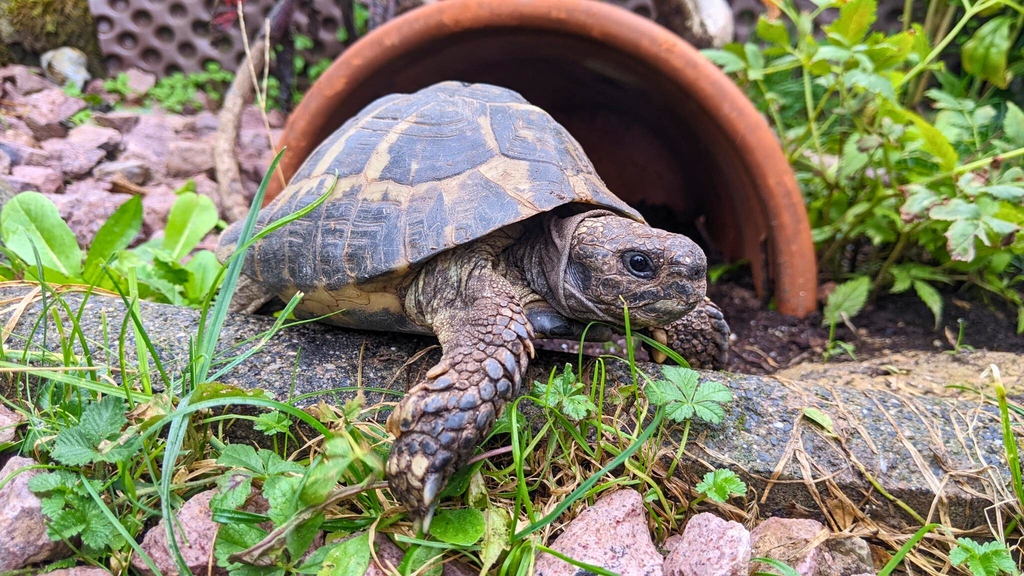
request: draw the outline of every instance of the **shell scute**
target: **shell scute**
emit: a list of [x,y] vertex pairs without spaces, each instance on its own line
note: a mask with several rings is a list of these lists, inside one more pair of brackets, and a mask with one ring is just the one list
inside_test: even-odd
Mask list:
[[539,164],[550,164],[571,174],[581,173],[592,174],[594,170],[587,159],[581,162],[570,151],[580,146],[565,130],[551,130],[553,121],[549,115],[537,108],[530,106],[512,106],[496,105],[490,107],[491,126],[501,153],[507,157]]
[[398,269],[408,265],[405,253],[401,227],[396,225],[402,218],[404,211],[402,206],[399,202],[383,200],[379,201],[361,201],[348,228],[348,240],[344,254],[344,267],[357,283],[368,280],[380,274],[381,270]]
[[406,252],[408,259],[412,262],[418,262],[427,258],[443,249],[449,242],[445,231],[448,225],[448,210],[443,191],[440,186],[434,184],[427,186],[418,194],[411,197],[405,217],[405,230]]
[[485,104],[459,99],[443,99],[432,103],[417,111],[414,116],[399,124],[392,133],[395,140],[377,154],[387,155],[387,162],[380,174],[379,178],[413,186],[429,182],[438,182],[461,174],[487,161],[497,153],[488,144],[487,139],[480,129],[478,117],[486,112]]
[[[454,243],[459,244],[479,238],[491,231],[520,220],[522,215],[521,205],[497,183],[485,177],[474,169],[463,176],[459,183],[458,189],[467,193],[448,197],[448,221],[454,225]],[[480,210],[478,206],[486,206],[487,210]]]

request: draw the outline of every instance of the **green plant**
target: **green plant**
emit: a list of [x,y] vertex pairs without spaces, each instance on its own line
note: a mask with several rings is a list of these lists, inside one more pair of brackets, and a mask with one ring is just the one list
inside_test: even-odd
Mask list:
[[962,319],[958,319],[958,330],[956,340],[955,340],[953,349],[944,352],[950,354],[957,354],[962,350],[973,351],[974,347],[964,343],[965,329],[965,323]]
[[212,252],[203,250],[186,259],[198,243],[215,228],[219,219],[213,201],[186,189],[181,190],[170,212],[164,236],[144,243],[131,250],[125,250],[141,230],[142,222],[142,197],[134,197],[119,207],[98,232],[84,258],[73,233],[48,198],[35,192],[21,193],[7,203],[0,214],[0,232],[9,262],[0,266],[0,275],[8,279],[22,277],[62,284],[93,284],[109,290],[120,288],[127,291],[132,284],[141,297],[176,304],[201,305],[212,287],[220,265]]
[[862,276],[838,285],[828,297],[823,312],[823,319],[822,324],[829,327],[829,337],[824,356],[826,360],[832,357],[841,351],[847,353],[851,358],[856,359],[853,345],[835,338],[836,327],[839,322],[849,322],[849,319],[859,314],[865,305],[867,301],[871,285],[870,279],[866,276]]
[[690,504],[694,506],[706,498],[719,503],[723,503],[734,496],[745,496],[747,491],[747,486],[735,473],[729,470],[716,469],[705,474],[701,482],[695,487],[700,496]]
[[106,91],[120,96],[124,98],[128,97],[133,92],[129,86],[130,79],[127,73],[121,72],[114,78],[109,78],[104,81],[103,88]]
[[644,391],[652,404],[664,407],[667,419],[684,424],[683,436],[675,458],[669,468],[668,475],[672,475],[685,450],[691,422],[694,417],[713,424],[719,423],[724,415],[722,404],[732,401],[732,396],[728,389],[720,383],[707,381],[699,383],[700,376],[698,372],[689,368],[665,365],[662,369],[665,380],[649,381]]
[[533,393],[546,408],[557,410],[571,420],[577,422],[597,412],[597,407],[585,392],[586,385],[578,382],[570,364],[566,364],[562,374],[556,374],[553,368],[547,384],[535,382]]
[[231,72],[224,70],[217,62],[208,62],[204,67],[204,71],[186,75],[180,71],[160,79],[155,86],[146,93],[150,100],[171,112],[180,113],[187,108],[202,109],[202,103],[197,97],[200,91],[204,92],[212,101],[216,102],[221,100],[224,92],[233,80],[234,76]]
[[82,110],[81,110],[70,117],[68,121],[74,126],[79,126],[86,123],[90,121],[92,117],[92,111],[87,108]]
[[[756,32],[764,44],[731,45],[703,53],[733,77],[774,125],[804,193],[822,271],[836,278],[852,275],[870,277],[869,297],[885,290],[902,293],[912,288],[940,322],[943,302],[935,284],[966,285],[996,296],[1018,311],[1017,332],[1024,332],[1024,304],[1019,289],[1024,280],[1024,235],[1018,234],[1024,224],[1024,169],[1024,116],[1004,89],[1006,79],[1024,60],[1014,42],[1019,43],[1023,9],[1017,3],[987,0],[961,6],[930,0],[928,18],[922,26],[911,22],[907,11],[902,32],[889,35],[869,31],[877,12],[876,0],[818,1],[813,12],[799,12],[789,0],[777,3],[785,20],[759,19]],[[813,20],[825,10],[840,8],[840,16],[819,39],[813,35]],[[953,42],[962,42],[963,79],[947,70],[944,57],[955,50]],[[999,14],[965,38],[966,33],[995,10]],[[939,85],[928,90],[927,79],[934,76]],[[952,28],[944,24],[963,12]],[[1000,11],[1004,8],[1015,16],[1010,19]]]
[[997,541],[980,544],[968,538],[957,538],[958,545],[950,551],[950,562],[955,566],[966,564],[974,576],[999,576],[1004,573],[1014,576],[1018,574],[1015,564],[1005,544]]

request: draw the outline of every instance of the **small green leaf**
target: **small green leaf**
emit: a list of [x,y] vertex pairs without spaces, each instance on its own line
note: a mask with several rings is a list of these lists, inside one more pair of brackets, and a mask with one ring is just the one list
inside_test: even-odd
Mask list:
[[925,186],[917,185],[908,185],[907,190],[909,193],[907,199],[900,208],[901,216],[905,221],[911,221],[925,214],[925,212],[939,201],[940,197],[934,192]]
[[701,482],[696,486],[696,490],[700,493],[705,495],[714,502],[723,503],[735,495],[745,495],[747,491],[747,486],[735,473],[730,470],[717,469],[705,474]]
[[323,458],[312,469],[307,476],[301,495],[301,500],[304,505],[317,505],[325,501],[332,490],[336,488],[337,484],[352,463],[355,457],[348,439],[342,436],[336,436],[328,440]]
[[121,430],[126,423],[124,401],[113,396],[105,396],[101,401],[91,403],[84,409],[78,424],[60,429],[51,451],[51,457],[69,466],[79,466],[95,462],[117,462],[133,456],[141,447],[141,439],[136,435],[122,436]]
[[218,508],[226,510],[237,510],[242,506],[251,494],[252,486],[252,476],[246,473],[238,472],[219,476],[217,480],[217,493],[211,498],[210,503],[211,508]]
[[510,521],[508,513],[502,508],[489,507],[484,512],[485,530],[481,547],[480,559],[482,564],[480,574],[486,574],[489,569],[500,557],[503,551],[509,547],[509,529]]
[[364,532],[339,544],[331,550],[324,559],[321,570],[317,572],[317,576],[361,576],[366,573],[371,560],[371,556],[368,533]]
[[784,23],[778,20],[769,20],[763,13],[759,18],[757,23],[756,30],[759,36],[766,41],[785,46],[789,46],[790,42],[788,32]]
[[[443,567],[440,561],[441,551],[436,548],[424,546],[412,546],[406,552],[401,563],[398,568],[399,573],[403,576],[410,576],[417,571],[420,576],[441,576]],[[420,571],[423,567],[429,565],[430,567],[424,571]]]
[[940,324],[943,312],[943,301],[941,296],[935,288],[926,282],[920,280],[916,280],[912,283],[918,296],[933,314],[935,322],[935,329],[937,330]]
[[58,274],[57,281],[67,281],[80,278],[82,271],[82,254],[74,234],[65,222],[61,219],[58,209],[48,198],[37,192],[23,192],[5,203],[0,214],[0,236],[7,247],[29,265],[30,269],[34,271],[36,262],[34,247],[38,250],[40,263],[45,268]]
[[818,425],[830,435],[835,437],[833,421],[830,416],[816,408],[810,407],[803,408],[803,415]]
[[471,476],[467,494],[466,501],[469,505],[479,509],[486,509],[489,504],[489,495],[483,475],[478,470]]
[[447,510],[439,512],[434,518],[430,525],[430,533],[441,541],[462,546],[469,546],[476,543],[485,533],[485,521],[483,513],[479,510],[474,508]]
[[958,545],[950,551],[950,562],[955,566],[959,566],[965,563],[975,576],[998,576],[1004,573],[1014,575],[1018,573],[1013,559],[1005,545],[997,541],[980,544],[968,538],[957,538]]
[[726,387],[716,382],[699,383],[699,373],[691,369],[675,366],[664,366],[662,370],[667,379],[648,383],[644,391],[652,405],[666,406],[666,416],[673,421],[682,422],[695,416],[710,423],[718,423],[725,414],[721,404],[732,400],[732,395]]
[[141,196],[133,196],[116,210],[97,232],[89,249],[85,262],[85,279],[91,282],[98,279],[94,276],[100,272],[100,266],[116,253],[127,248],[140,231],[143,219],[143,210]]
[[597,407],[584,391],[584,386],[578,384],[571,365],[566,363],[562,374],[550,376],[548,384],[534,383],[534,394],[546,407],[558,410],[571,421],[580,421],[596,411]]
[[840,11],[840,16],[830,25],[826,27],[826,32],[832,36],[838,35],[851,46],[862,41],[876,19],[877,9],[876,0],[851,0],[843,5]]
[[837,286],[828,298],[823,313],[823,325],[828,326],[840,322],[844,316],[851,318],[860,313],[866,303],[871,287],[871,279],[866,276],[861,276]]
[[228,468],[238,468],[248,470],[262,475],[266,473],[263,463],[257,455],[256,449],[251,446],[244,444],[228,444],[223,449],[220,455],[216,461],[218,465]]
[[717,65],[726,73],[733,73],[747,69],[747,63],[743,58],[732,52],[726,50],[706,49],[700,53],[713,63]]
[[1013,202],[1019,202],[1024,199],[1024,187],[1014,185],[1000,184],[999,185],[985,186],[978,189],[978,191],[986,193],[998,199]]
[[263,490],[264,496],[271,505],[267,515],[274,521],[275,525],[281,525],[294,516],[301,506],[298,496],[301,488],[302,479],[294,476],[271,476],[265,481]]
[[221,267],[220,263],[213,252],[206,250],[202,250],[193,255],[190,261],[185,265],[185,269],[192,273],[184,286],[185,296],[191,302],[197,304],[203,302],[211,290]]
[[919,116],[906,110],[893,108],[890,113],[895,120],[912,123],[916,127],[922,142],[922,149],[936,157],[939,161],[941,168],[946,171],[952,171],[955,167],[958,160],[958,155],[946,137],[937,129]]
[[163,245],[165,250],[170,254],[173,259],[177,260],[188,254],[216,225],[218,220],[218,212],[213,200],[206,196],[199,195],[193,192],[184,192],[178,196],[169,214]]
[[989,82],[1003,89],[1007,87],[1008,81],[1006,72],[1008,55],[1011,48],[1010,31],[1014,18],[1007,16],[1000,16],[990,20],[978,28],[970,40],[964,43],[961,52],[961,58],[963,67],[966,72],[978,78]]
[[1011,101],[1007,101],[1007,111],[1004,120],[1004,131],[1006,136],[1010,141],[1019,146],[1024,146],[1024,112],[1015,104]]
[[254,429],[258,430],[269,436],[287,432],[290,428],[291,422],[288,416],[278,411],[271,412],[258,415],[253,425]]

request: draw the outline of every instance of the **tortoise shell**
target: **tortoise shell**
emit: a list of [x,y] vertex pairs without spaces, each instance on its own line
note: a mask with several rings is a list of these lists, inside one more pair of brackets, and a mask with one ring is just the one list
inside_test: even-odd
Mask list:
[[[280,195],[261,212],[257,226],[263,226],[311,204],[335,185],[325,204],[255,243],[246,256],[243,272],[267,290],[288,300],[298,290],[305,294],[297,312],[319,315],[346,311],[325,321],[347,326],[414,332],[424,331],[406,319],[398,294],[403,283],[425,262],[444,251],[481,238],[501,228],[567,205],[606,209],[643,222],[640,215],[607,189],[576,140],[546,112],[532,105],[516,92],[491,85],[443,82],[410,94],[392,94],[374,101],[337,130],[309,156]],[[242,223],[236,223],[222,235],[220,253],[236,244]]]

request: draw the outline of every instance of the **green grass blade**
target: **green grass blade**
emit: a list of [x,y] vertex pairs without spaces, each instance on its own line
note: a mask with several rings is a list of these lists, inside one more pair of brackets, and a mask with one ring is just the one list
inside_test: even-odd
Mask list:
[[679,354],[670,348],[643,334],[636,333],[635,336],[648,345],[657,350],[663,353],[675,363],[683,367],[689,368],[690,366],[688,362]]
[[[164,522],[167,544],[178,567],[180,574],[192,576],[191,572],[182,556],[177,542],[174,528],[176,523],[173,509],[171,504],[172,480],[177,464],[177,460],[183,440],[188,428],[189,421],[187,409],[192,394],[184,394],[176,410],[172,415],[163,457],[159,491],[161,512]],[[159,430],[162,426],[155,426],[151,429]]]
[[1004,447],[1011,472],[1013,487],[1020,506],[1024,506],[1024,483],[1022,483],[1022,474],[1017,441],[1013,433],[1009,412],[1005,388],[997,379],[996,390],[1001,421]]
[[267,343],[282,329],[288,315],[297,305],[301,299],[301,295],[297,293],[291,299],[273,325],[260,340],[244,352],[234,357],[210,377],[210,381],[217,381],[251,356],[264,348]]
[[936,522],[924,526],[917,531],[897,552],[883,568],[877,576],[889,576],[901,563],[903,559],[916,544],[927,534],[939,526]]
[[[227,272],[213,308],[212,316],[207,323],[205,308],[200,322],[198,343],[199,353],[196,369],[196,384],[204,382],[209,372],[219,338],[244,261],[244,256],[232,259],[227,268]],[[271,178],[285,150],[283,148],[277,155],[266,173],[254,198],[248,215],[243,225],[238,243],[242,247],[252,237],[262,202]]]
[[619,574],[601,567],[581,562],[545,546],[538,544],[537,547],[540,551],[547,553],[568,563],[589,572],[603,576],[619,576]]
[[108,507],[84,475],[80,473],[82,483],[104,515],[111,523],[117,531],[128,543],[136,553],[146,564],[152,572],[158,576],[162,576],[162,574],[153,561],[145,552],[136,541],[127,531],[118,519]]
[[800,576],[800,574],[794,569],[788,565],[776,559],[760,557],[755,557],[750,560],[751,564],[758,563],[764,563],[779,571],[778,574],[760,572],[756,572],[755,575],[782,576]]
[[562,512],[578,499],[587,493],[592,486],[597,483],[599,479],[612,470],[621,465],[646,442],[651,438],[660,425],[663,415],[663,410],[659,409],[652,421],[638,438],[625,450],[607,465],[580,485],[549,514],[540,520],[531,524],[513,536],[511,542],[516,542],[556,520]]
[[158,433],[163,427],[177,418],[186,416],[198,411],[234,405],[244,405],[260,407],[283,412],[298,419],[302,420],[320,433],[326,436],[332,435],[329,429],[311,415],[290,405],[264,398],[252,397],[229,397],[203,401],[178,407],[173,413],[163,417],[147,430],[142,436],[143,441]]

